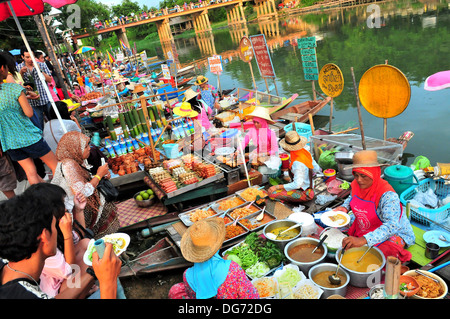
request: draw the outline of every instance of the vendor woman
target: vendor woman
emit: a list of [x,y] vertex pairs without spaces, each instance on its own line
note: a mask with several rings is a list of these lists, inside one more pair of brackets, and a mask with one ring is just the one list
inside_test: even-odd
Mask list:
[[196,80],[195,85],[199,86],[197,92],[199,93],[200,97],[201,100],[206,103],[206,104],[211,110],[218,109],[220,108],[219,101],[219,96],[216,90],[212,85],[208,84],[208,78],[202,75],[199,75]]
[[252,119],[253,125],[246,134],[242,146],[243,151],[251,142],[256,148],[250,153],[249,157],[254,163],[258,162],[262,163],[271,156],[278,154],[278,139],[274,131],[269,128],[269,124],[274,124],[275,122],[270,118],[269,109],[262,107],[255,107],[254,111],[247,116],[247,118]]
[[307,143],[307,139],[305,137],[301,136],[295,131],[290,131],[286,133],[285,138],[280,141],[280,146],[286,151],[290,153],[290,162],[289,173],[291,178],[291,182],[283,185],[277,185],[273,186],[268,189],[269,197],[275,200],[281,200],[289,202],[305,202],[314,199],[314,192],[313,175],[321,171],[319,166],[312,157],[309,151],[305,147]]
[[351,225],[348,231],[349,236],[344,239],[342,243],[342,247],[351,248],[365,245],[378,247],[383,252],[386,257],[390,256],[394,256],[403,262],[409,261],[413,255],[404,248],[415,243],[415,236],[411,224],[402,209],[398,195],[394,190],[389,183],[381,178],[381,166],[378,162],[376,152],[372,150],[366,150],[355,153],[353,160],[352,171],[354,178],[351,184],[352,193],[343,204],[343,205],[334,209],[345,212],[352,211],[351,218]]

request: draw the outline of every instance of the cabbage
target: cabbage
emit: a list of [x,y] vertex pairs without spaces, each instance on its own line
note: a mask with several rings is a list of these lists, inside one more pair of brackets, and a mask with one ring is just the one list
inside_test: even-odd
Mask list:
[[240,266],[241,266],[242,262],[240,258],[236,255],[232,254],[228,255],[226,255],[226,259],[231,260],[235,262]]
[[247,269],[246,272],[248,275],[254,278],[259,278],[265,275],[270,269],[268,265],[264,262],[257,262],[257,263]]

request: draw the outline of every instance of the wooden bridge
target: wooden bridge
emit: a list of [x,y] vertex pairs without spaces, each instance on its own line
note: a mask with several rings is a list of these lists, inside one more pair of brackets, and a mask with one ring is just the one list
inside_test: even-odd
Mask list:
[[[115,32],[119,41],[123,41],[129,48],[130,46],[126,34],[126,29],[150,23],[156,23],[158,34],[162,42],[174,40],[169,22],[172,18],[189,16],[191,18],[196,34],[204,32],[212,31],[208,15],[209,10],[225,7],[227,11],[228,26],[232,26],[246,23],[246,19],[244,13],[243,3],[251,1],[255,3],[254,8],[257,13],[258,20],[262,20],[270,18],[277,15],[275,0],[229,0],[229,1],[217,3],[185,10],[152,17],[127,23],[110,26],[97,30],[96,35],[111,32]],[[88,32],[80,34],[72,34],[72,38],[76,47],[76,40],[90,36]]]

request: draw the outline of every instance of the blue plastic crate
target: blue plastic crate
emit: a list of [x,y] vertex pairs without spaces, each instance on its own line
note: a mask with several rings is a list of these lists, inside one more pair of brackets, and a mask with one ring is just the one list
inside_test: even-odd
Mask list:
[[285,132],[291,131],[293,130],[293,126],[295,125],[295,129],[300,136],[303,136],[307,138],[308,142],[310,142],[310,138],[312,135],[312,130],[310,125],[308,124],[298,122],[294,122],[285,126],[284,129]]
[[[446,184],[444,179],[434,180],[429,178],[423,180],[419,182],[419,185],[415,185],[409,188],[402,193],[400,197],[401,203],[406,206],[409,201],[414,198],[418,191],[425,192],[431,188],[440,200],[449,195],[450,191],[450,185]],[[450,203],[435,209],[431,209],[420,207],[413,207],[411,204],[410,211],[411,220],[412,219],[424,225],[430,225],[430,221],[435,222],[440,224],[450,217]]]

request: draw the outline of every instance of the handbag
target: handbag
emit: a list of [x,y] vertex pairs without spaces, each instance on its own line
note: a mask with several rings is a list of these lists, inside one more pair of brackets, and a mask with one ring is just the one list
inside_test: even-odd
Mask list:
[[116,201],[119,194],[119,192],[115,187],[110,180],[105,179],[101,179],[97,187],[98,191],[104,196],[107,202],[111,202]]

